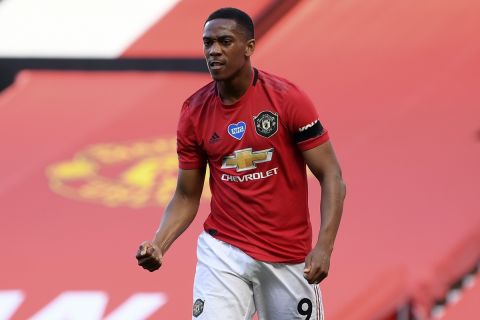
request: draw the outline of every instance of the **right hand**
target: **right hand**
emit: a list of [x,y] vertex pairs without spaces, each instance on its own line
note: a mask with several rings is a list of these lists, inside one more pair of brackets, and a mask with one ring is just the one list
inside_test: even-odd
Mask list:
[[162,264],[163,256],[159,248],[154,243],[149,241],[145,241],[140,245],[136,255],[136,259],[138,260],[138,265],[142,266],[143,268],[148,270],[152,272],[160,268]]

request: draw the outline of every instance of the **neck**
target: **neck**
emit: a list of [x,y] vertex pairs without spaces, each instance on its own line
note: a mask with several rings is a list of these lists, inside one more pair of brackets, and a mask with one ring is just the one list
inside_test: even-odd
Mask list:
[[217,81],[217,89],[222,100],[225,105],[233,104],[239,100],[247,91],[251,84],[253,75],[253,71],[251,65],[247,64],[244,68],[240,69],[233,77],[227,80]]

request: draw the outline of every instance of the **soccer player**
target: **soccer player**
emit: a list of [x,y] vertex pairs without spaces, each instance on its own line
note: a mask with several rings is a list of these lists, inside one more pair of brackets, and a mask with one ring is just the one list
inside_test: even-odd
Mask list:
[[[164,212],[162,220],[153,240],[142,243],[137,253],[138,264],[152,272],[163,264],[163,257],[176,238],[180,236],[196,216],[202,191],[207,163],[210,169],[211,211],[204,224],[204,232],[199,236],[197,251],[198,260],[194,284],[193,319],[224,320],[250,319],[256,311],[260,320],[323,319],[323,309],[318,285],[328,274],[331,254],[341,217],[345,191],[340,169],[326,129],[321,124],[316,109],[303,91],[287,80],[253,68],[249,59],[255,51],[254,28],[251,18],[245,13],[235,8],[222,8],[212,13],[205,22],[203,36],[205,58],[213,81],[200,89],[184,102],[178,126],[177,139],[179,170],[176,191]],[[321,226],[316,245],[312,248],[312,233],[309,215],[306,164],[321,184]]]

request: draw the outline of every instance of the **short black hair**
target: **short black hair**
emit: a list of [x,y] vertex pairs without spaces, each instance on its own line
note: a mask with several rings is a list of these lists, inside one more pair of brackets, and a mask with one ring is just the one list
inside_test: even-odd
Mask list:
[[236,8],[228,7],[224,7],[226,8],[221,8],[215,11],[209,15],[205,22],[205,24],[210,21],[216,19],[229,19],[233,20],[240,26],[244,29],[247,40],[254,39],[254,26],[253,22],[251,18],[248,14],[243,11]]

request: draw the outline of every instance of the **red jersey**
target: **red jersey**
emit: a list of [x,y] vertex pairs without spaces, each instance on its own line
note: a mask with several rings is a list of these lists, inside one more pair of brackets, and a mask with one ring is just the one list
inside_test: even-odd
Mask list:
[[312,103],[301,90],[285,79],[254,69],[254,78],[251,85],[241,99],[232,105],[224,105],[218,94],[215,82],[211,82],[187,99],[182,108],[177,135],[177,149],[180,169],[195,169],[204,167],[208,163],[210,168],[211,212],[204,224],[204,229],[216,238],[239,248],[255,259],[268,262],[301,263],[311,249],[312,235],[308,204],[306,165],[301,152],[315,147],[329,140],[326,130],[322,127],[316,110]]

